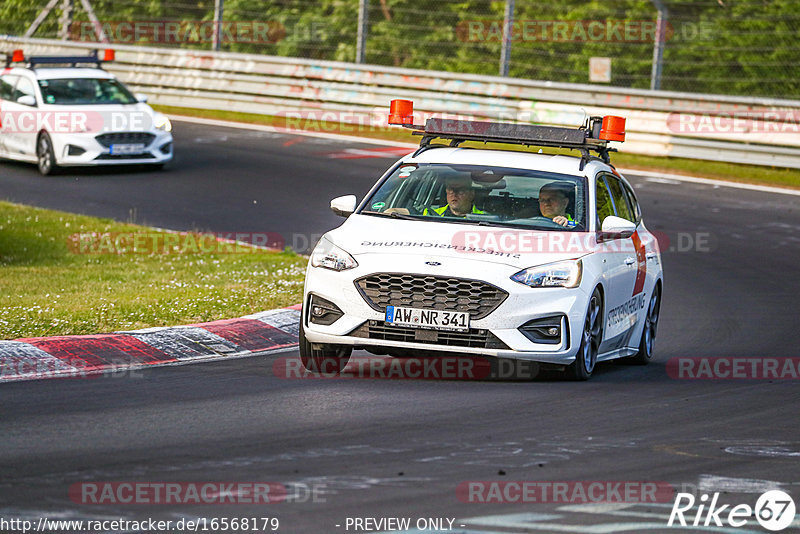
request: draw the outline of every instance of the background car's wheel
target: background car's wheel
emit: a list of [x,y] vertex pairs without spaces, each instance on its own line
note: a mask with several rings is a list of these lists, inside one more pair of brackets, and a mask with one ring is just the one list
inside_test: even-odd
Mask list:
[[660,288],[657,284],[654,288],[645,316],[645,321],[639,346],[638,353],[629,358],[629,362],[640,365],[646,365],[652,360],[653,354],[654,342],[656,337],[658,321],[660,313]]
[[590,298],[588,307],[581,333],[581,341],[575,361],[568,367],[566,372],[568,377],[573,380],[586,380],[590,378],[596,365],[599,348],[602,337],[602,296],[599,288],[595,288]]
[[37,163],[39,171],[43,175],[49,175],[53,174],[57,171],[58,167],[55,160],[53,145],[49,135],[46,132],[42,132],[37,141]]
[[299,335],[299,350],[302,363],[307,370],[322,374],[331,375],[339,374],[344,369],[348,362],[352,351],[352,347],[336,346],[332,346],[325,348],[313,348],[312,344],[305,338],[303,314],[301,312],[301,317]]

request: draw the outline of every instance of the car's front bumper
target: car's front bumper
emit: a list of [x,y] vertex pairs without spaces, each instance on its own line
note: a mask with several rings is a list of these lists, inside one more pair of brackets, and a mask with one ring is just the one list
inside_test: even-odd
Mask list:
[[[485,335],[495,341],[482,346],[444,344],[437,341],[417,341],[363,337],[365,331],[383,331],[397,327],[384,324],[385,314],[369,305],[356,287],[355,281],[368,274],[391,271],[385,263],[385,258],[379,263],[374,256],[360,256],[358,268],[339,272],[310,266],[306,277],[304,327],[307,339],[312,343],[345,345],[389,352],[396,355],[406,350],[411,354],[417,351],[483,355],[564,365],[568,365],[574,361],[590,295],[582,288],[533,288],[514,282],[509,278],[518,270],[509,266],[492,265],[491,277],[487,277],[486,263],[471,261],[450,262],[445,275],[439,266],[429,266],[420,261],[414,274],[485,281],[509,293],[499,306],[483,318],[471,320],[470,329],[479,337]],[[561,326],[559,342],[552,344],[534,342],[518,329],[532,319],[559,317]],[[344,314],[330,325],[314,324],[307,312],[309,299],[313,294],[334,303]]]
[[[101,143],[95,134],[51,134],[56,162],[59,166],[129,165],[134,164],[161,164],[170,161],[173,157],[173,138],[170,132],[155,130],[140,133],[153,135],[144,142],[135,138],[130,144],[143,144],[143,148],[135,154],[114,154],[109,142]],[[127,144],[123,142],[118,144]]]

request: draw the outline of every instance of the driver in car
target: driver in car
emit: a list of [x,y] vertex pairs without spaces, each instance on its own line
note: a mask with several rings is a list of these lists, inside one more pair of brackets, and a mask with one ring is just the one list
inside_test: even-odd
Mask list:
[[562,226],[570,226],[570,222],[574,223],[574,219],[570,214],[566,213],[566,209],[569,203],[569,198],[567,193],[569,190],[569,186],[556,182],[551,182],[541,187],[539,193],[539,206],[542,216],[552,219],[556,223]]
[[443,206],[434,208],[426,208],[422,215],[427,215],[447,217],[466,217],[467,214],[485,214],[485,212],[476,208],[474,202],[476,192],[472,185],[472,181],[469,176],[455,176],[446,178],[446,190],[447,204]]

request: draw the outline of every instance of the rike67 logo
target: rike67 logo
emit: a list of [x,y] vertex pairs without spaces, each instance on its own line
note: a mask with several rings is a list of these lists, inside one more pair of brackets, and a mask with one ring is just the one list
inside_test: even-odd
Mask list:
[[[793,524],[796,511],[795,503],[790,495],[780,490],[770,490],[760,496],[752,508],[749,504],[742,504],[732,505],[728,504],[720,505],[719,500],[720,493],[716,492],[710,498],[708,494],[702,494],[697,501],[692,493],[678,493],[675,499],[667,526],[722,527],[744,527],[755,518],[762,527],[770,531],[781,531]],[[697,503],[697,510],[693,510]]]

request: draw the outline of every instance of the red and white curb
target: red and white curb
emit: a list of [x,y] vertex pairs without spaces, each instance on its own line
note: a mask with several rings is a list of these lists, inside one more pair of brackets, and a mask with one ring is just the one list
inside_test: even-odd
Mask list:
[[288,350],[297,346],[300,315],[300,304],[287,308],[267,311],[234,319],[173,327],[161,327],[107,334],[24,338],[11,341],[0,341],[0,382],[85,376],[111,371],[129,370],[155,366],[174,365],[204,361],[238,358]]

